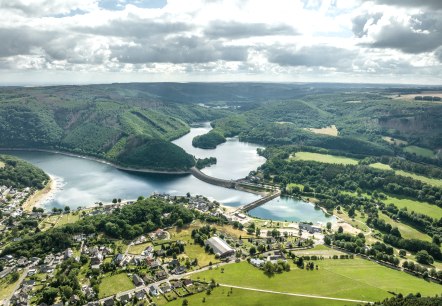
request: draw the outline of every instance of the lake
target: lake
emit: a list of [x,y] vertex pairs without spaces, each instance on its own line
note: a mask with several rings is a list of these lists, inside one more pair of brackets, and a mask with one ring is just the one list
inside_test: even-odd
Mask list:
[[268,202],[261,206],[249,211],[249,214],[254,217],[265,219],[271,219],[277,221],[289,221],[298,222],[302,221],[315,223],[318,222],[322,223],[335,222],[336,218],[333,216],[327,215],[320,209],[315,208],[314,204],[306,202],[290,197],[278,197]]
[[[52,177],[56,183],[56,189],[40,204],[45,209],[69,207],[73,208],[90,206],[97,202],[111,202],[113,198],[120,198],[124,200],[130,200],[135,199],[139,196],[148,196],[155,192],[176,195],[185,195],[188,191],[193,195],[203,195],[212,200],[216,200],[225,205],[235,207],[249,203],[258,199],[259,195],[212,185],[201,181],[189,174],[185,175],[178,175],[139,173],[120,170],[106,164],[83,158],[45,152],[17,151],[4,151],[0,153],[13,155],[28,161],[42,169]],[[264,163],[265,159],[257,154],[258,145],[241,142],[236,138],[228,138],[226,142],[213,149],[206,150],[192,147],[192,140],[195,136],[204,134],[211,130],[209,122],[193,125],[189,133],[173,142],[198,158],[217,157],[217,164],[202,170],[205,174],[224,179],[236,179],[245,177],[250,172]],[[329,220],[322,211],[316,210],[312,204],[287,198],[278,198],[248,212],[253,216],[277,220],[324,222]]]

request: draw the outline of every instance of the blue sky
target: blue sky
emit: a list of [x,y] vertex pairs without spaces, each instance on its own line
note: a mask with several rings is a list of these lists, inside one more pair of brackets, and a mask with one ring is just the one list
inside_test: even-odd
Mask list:
[[30,83],[86,83],[164,81],[195,81],[348,82],[442,84],[442,1],[434,0],[271,0],[116,0],[18,0],[12,1],[0,0],[0,41],[0,84]]

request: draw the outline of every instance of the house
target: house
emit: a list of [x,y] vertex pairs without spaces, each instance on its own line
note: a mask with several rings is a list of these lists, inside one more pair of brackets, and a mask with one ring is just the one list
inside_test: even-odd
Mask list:
[[74,296],[73,294],[69,300],[70,305],[71,304],[75,304],[81,301],[80,300],[80,299],[78,295],[74,294]]
[[140,290],[135,292],[135,297],[139,300],[143,300],[146,296],[146,294],[145,290]]
[[153,296],[157,296],[161,293],[159,288],[153,285],[152,284],[149,288],[149,293]]
[[184,279],[183,282],[184,286],[188,287],[193,285],[193,281],[190,279]]
[[129,302],[131,298],[130,294],[125,294],[119,297],[119,301],[123,304],[127,304]]
[[138,286],[136,287],[144,285],[144,281],[141,278],[141,277],[136,274],[133,274],[132,280],[135,286]]
[[111,297],[103,301],[103,305],[106,306],[112,306],[114,305],[114,301],[113,297]]
[[156,276],[157,280],[162,280],[167,278],[168,276],[166,272],[162,270],[159,270],[161,271],[157,271],[155,274],[155,278]]
[[258,258],[253,258],[249,260],[251,261],[250,262],[253,266],[258,267],[262,267],[260,266],[264,265],[265,261]]
[[205,244],[208,245],[213,250],[214,254],[218,255],[220,258],[224,258],[233,255],[236,251],[228,245],[224,240],[218,237],[212,237],[207,240]]
[[120,253],[118,254],[114,257],[113,261],[118,265],[122,262],[124,258],[123,254]]
[[172,291],[172,289],[171,285],[167,283],[163,283],[160,287],[163,293],[166,293]]
[[64,254],[64,258],[65,260],[71,258],[73,256],[73,252],[71,248],[69,248],[65,250]]
[[183,266],[179,266],[177,267],[171,271],[173,272],[171,273],[178,275],[182,274],[186,272],[186,268]]
[[311,234],[317,233],[321,233],[322,231],[323,230],[319,227],[316,227],[307,223],[300,223],[299,225],[299,229],[308,231]]

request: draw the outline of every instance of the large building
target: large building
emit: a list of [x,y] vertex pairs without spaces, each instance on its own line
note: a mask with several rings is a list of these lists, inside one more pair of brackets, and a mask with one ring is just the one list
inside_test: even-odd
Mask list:
[[230,256],[234,254],[235,250],[228,245],[224,240],[218,237],[211,237],[206,241],[206,245],[209,245],[212,249],[215,255],[217,255],[222,258]]

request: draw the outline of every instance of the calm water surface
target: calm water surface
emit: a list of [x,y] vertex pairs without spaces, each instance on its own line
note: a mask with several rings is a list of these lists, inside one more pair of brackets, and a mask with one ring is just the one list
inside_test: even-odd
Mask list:
[[[116,169],[109,165],[81,158],[43,152],[15,151],[6,151],[1,153],[14,155],[28,161],[42,169],[54,179],[57,187],[41,204],[45,208],[69,206],[73,208],[90,206],[99,201],[110,202],[113,198],[130,199],[136,199],[139,195],[148,196],[155,192],[176,195],[185,195],[188,191],[193,195],[200,194],[229,206],[238,206],[249,203],[258,199],[258,195],[208,184],[197,179],[191,175],[170,175],[129,172]],[[227,179],[236,179],[245,177],[250,171],[254,170],[265,162],[265,158],[258,156],[256,150],[259,146],[252,144],[241,142],[236,138],[231,138],[211,151],[192,147],[192,140],[195,136],[204,134],[211,130],[209,123],[204,123],[194,126],[189,133],[173,142],[198,158],[211,157],[217,157],[217,164],[202,170],[207,174],[215,177]],[[326,222],[333,219],[325,216],[323,212],[314,208],[311,204],[289,198],[277,198],[249,212],[253,216],[276,220]]]
[[252,216],[264,219],[270,219],[278,221],[289,221],[298,222],[303,221],[317,223],[335,222],[336,218],[333,216],[328,216],[321,210],[315,208],[314,204],[306,202],[289,197],[278,197],[268,202],[263,205],[252,210],[248,213]]

